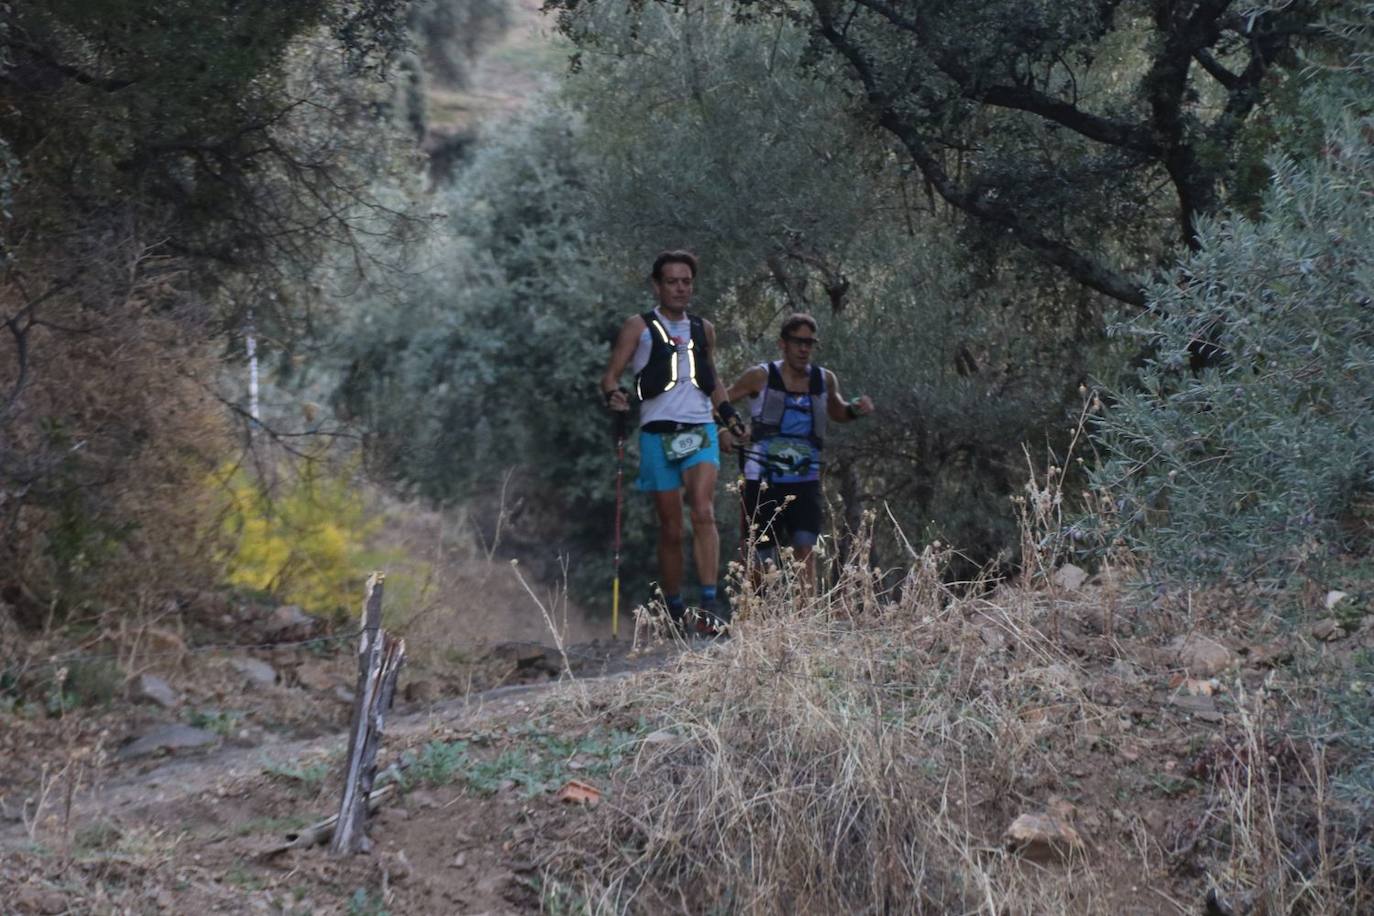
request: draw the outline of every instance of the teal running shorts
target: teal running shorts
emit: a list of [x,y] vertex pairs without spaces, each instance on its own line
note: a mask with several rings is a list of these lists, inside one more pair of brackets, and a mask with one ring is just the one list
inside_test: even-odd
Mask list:
[[665,451],[662,433],[652,433],[641,430],[639,435],[640,457],[637,487],[641,492],[655,492],[682,489],[682,471],[704,462],[709,462],[719,468],[720,462],[717,429],[714,423],[704,424],[709,440],[708,444],[695,453],[679,461],[670,460]]

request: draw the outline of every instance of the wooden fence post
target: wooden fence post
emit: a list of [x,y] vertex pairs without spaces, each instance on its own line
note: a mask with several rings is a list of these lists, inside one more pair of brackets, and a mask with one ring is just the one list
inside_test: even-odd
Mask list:
[[359,673],[350,731],[345,777],[339,813],[331,841],[331,852],[337,856],[359,852],[365,839],[364,828],[368,810],[367,799],[371,793],[376,773],[376,758],[385,715],[392,703],[396,683],[405,655],[405,642],[381,630],[381,618],[384,574],[375,571],[369,578],[362,616],[359,651]]

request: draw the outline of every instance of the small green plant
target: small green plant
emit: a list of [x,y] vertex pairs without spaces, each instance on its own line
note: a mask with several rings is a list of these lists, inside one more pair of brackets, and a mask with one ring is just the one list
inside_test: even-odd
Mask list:
[[263,774],[284,782],[309,794],[317,793],[328,774],[329,768],[325,762],[316,762],[308,765],[280,763],[265,757],[263,767]]
[[472,755],[469,741],[442,742],[434,740],[423,747],[405,771],[404,784],[409,787],[419,784],[435,786],[451,783],[461,777],[472,790],[483,795],[493,794],[509,783],[521,786],[524,796],[529,797],[553,789],[572,776],[571,762],[577,760],[580,765],[577,774],[587,776],[606,776],[619,765],[627,748],[635,744],[635,733],[620,730],[606,731],[596,730],[580,737],[564,737],[544,731],[532,723],[512,732],[520,746],[506,749],[495,757],[486,759]]
[[463,741],[449,742],[433,741],[424,746],[415,761],[407,771],[406,776],[407,785],[421,783],[433,786],[443,785],[453,781],[458,773],[471,765],[467,752],[467,743]]
[[347,912],[350,916],[389,916],[389,912],[384,908],[384,904],[380,894],[375,897],[365,888],[359,887],[354,892],[348,901]]
[[478,761],[466,773],[469,784],[478,793],[493,794],[509,781],[521,787],[526,798],[554,789],[574,774],[569,764],[576,760],[581,764],[578,775],[598,777],[607,775],[620,763],[627,748],[634,744],[634,733],[618,730],[607,732],[596,730],[579,737],[569,738],[539,730],[539,726],[532,724],[516,733],[522,737],[521,747],[506,750],[492,760]]
[[[1348,673],[1332,677],[1327,686],[1326,701],[1331,705],[1331,732],[1342,736],[1341,742],[1348,750],[1349,766],[1333,775],[1337,794],[1349,807],[1352,823],[1367,823],[1374,814],[1374,653],[1363,649],[1353,656]],[[1365,839],[1362,854],[1365,861],[1374,862],[1374,840]],[[1351,836],[1358,836],[1360,831],[1352,831]]]
[[123,838],[123,833],[118,826],[108,820],[97,820],[79,828],[74,837],[74,848],[77,853],[93,852],[111,848]]
[[0,699],[14,699],[20,697],[20,687],[19,676],[15,671],[8,669],[0,670]]
[[75,694],[66,687],[66,669],[62,669],[49,688],[45,700],[45,707],[49,717],[60,718],[69,710],[77,707],[79,703]]
[[266,886],[262,878],[249,870],[241,864],[236,864],[230,868],[226,875],[226,880],[230,883],[248,890],[260,890]]
[[187,718],[189,725],[211,731],[224,737],[229,737],[236,729],[242,717],[242,713],[235,711],[226,711],[211,709],[191,710]]
[[554,878],[546,878],[534,880],[535,889],[539,892],[542,911],[553,916],[583,916],[593,911],[586,899],[575,891],[567,884]]
[[117,695],[123,680],[117,666],[106,660],[91,661],[76,661],[58,670],[48,688],[44,703],[49,716],[58,717],[75,708],[109,705]]

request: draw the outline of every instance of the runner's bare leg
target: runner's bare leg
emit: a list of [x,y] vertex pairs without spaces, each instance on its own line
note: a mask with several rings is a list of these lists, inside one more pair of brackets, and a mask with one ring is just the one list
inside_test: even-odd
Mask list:
[[719,565],[719,534],[714,513],[714,500],[719,468],[710,462],[704,461],[683,471],[684,488],[693,528],[693,549],[699,583],[703,585],[717,585]]
[[654,501],[659,523],[659,532],[657,550],[659,569],[660,586],[665,596],[682,594],[684,568],[682,547],[684,538],[683,501],[683,489],[674,489],[654,492]]

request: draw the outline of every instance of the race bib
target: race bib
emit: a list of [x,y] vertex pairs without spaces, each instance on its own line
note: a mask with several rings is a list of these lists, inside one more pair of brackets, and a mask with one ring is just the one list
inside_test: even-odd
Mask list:
[[705,427],[697,426],[662,435],[663,445],[666,457],[671,462],[679,462],[699,452],[709,444],[709,436]]

